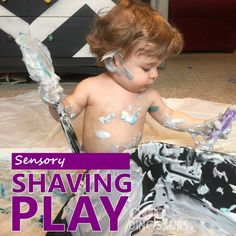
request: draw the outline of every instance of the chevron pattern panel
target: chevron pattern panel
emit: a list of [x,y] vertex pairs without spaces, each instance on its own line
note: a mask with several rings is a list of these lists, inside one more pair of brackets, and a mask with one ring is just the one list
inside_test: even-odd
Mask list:
[[51,53],[55,67],[59,69],[63,67],[65,72],[70,72],[71,67],[75,70],[79,71],[82,67],[93,66],[95,61],[90,52],[85,40],[86,36],[90,29],[90,26],[93,21],[94,17],[101,9],[108,10],[114,6],[117,0],[0,0],[0,72],[7,72],[20,70],[20,71],[24,70],[24,66],[21,60],[21,53],[13,38],[21,32],[30,33],[46,45]]

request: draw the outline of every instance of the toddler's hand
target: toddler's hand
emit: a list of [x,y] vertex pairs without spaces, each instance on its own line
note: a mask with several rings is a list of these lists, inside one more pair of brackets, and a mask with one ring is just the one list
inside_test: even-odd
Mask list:
[[217,130],[220,130],[222,125],[219,119],[220,118],[213,118],[215,119],[210,119],[205,121],[202,123],[196,125],[188,129],[189,133],[195,136],[199,135],[207,137],[211,134]]
[[221,129],[222,125],[220,119],[220,118],[222,115],[222,114],[220,115],[216,118],[207,120],[204,122],[205,128],[205,132],[204,132],[206,136],[208,136],[214,132]]
[[226,139],[230,132],[232,127],[232,123],[236,118],[236,109],[234,109],[228,108],[224,114],[220,114],[218,118],[218,122],[219,121],[221,125],[211,133],[207,139],[207,141],[210,140],[219,138],[223,138]]
[[50,106],[53,106],[61,101],[63,97],[63,89],[59,84],[52,83],[54,84],[47,83],[43,83],[45,84],[40,84],[39,88],[40,92],[40,96],[43,101]]
[[228,126],[224,128],[223,129],[222,117],[223,119],[223,114],[220,114],[219,117],[215,118],[216,119],[207,120],[205,123],[207,127],[207,129],[206,136],[210,136],[214,133],[217,133],[218,138],[223,139],[227,139],[228,136],[231,131],[232,125],[232,123],[228,124]]
[[198,146],[202,148],[208,149],[213,148],[213,146],[218,139],[218,138],[225,139],[227,138],[231,130],[232,124],[232,123],[236,118],[236,109],[232,109],[228,108],[224,114],[221,114],[215,119],[205,121],[204,123],[207,128],[206,131],[207,131],[204,136],[206,137],[203,142],[200,142]]

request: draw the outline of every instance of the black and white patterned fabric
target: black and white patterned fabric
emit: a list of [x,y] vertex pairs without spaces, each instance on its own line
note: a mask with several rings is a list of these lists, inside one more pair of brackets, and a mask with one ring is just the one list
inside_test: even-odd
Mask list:
[[[190,231],[201,226],[202,230],[202,235],[207,235],[211,231],[213,235],[235,235],[236,229],[236,221],[232,220],[232,215],[236,214],[236,194],[235,190],[236,182],[236,157],[221,153],[207,152],[165,143],[152,142],[142,144],[131,154],[131,158],[142,170],[143,175],[142,182],[142,199],[134,214],[134,218],[139,219],[135,223],[140,220],[144,226],[148,222],[157,220],[173,224],[173,221],[180,220],[186,224],[186,230]],[[131,235],[135,235],[140,231],[140,227],[135,230],[135,224]],[[154,211],[147,213],[144,220],[142,216],[147,211],[150,206]],[[169,234],[176,230],[169,227],[169,232],[156,232]],[[181,235],[192,235],[189,231]]]
[[[235,235],[236,229],[236,156],[222,153],[202,151],[170,144],[157,142],[150,142],[139,145],[138,147],[128,151],[131,156],[131,164],[130,171],[132,186],[132,190],[128,194],[129,198],[119,218],[119,228],[118,232],[109,232],[109,223],[103,207],[98,203],[98,196],[107,194],[115,205],[120,194],[115,191],[108,193],[102,190],[98,193],[86,192],[82,186],[79,192],[73,196],[60,214],[66,216],[64,222],[68,221],[75,206],[75,203],[81,195],[88,194],[92,200],[100,224],[103,232],[92,232],[90,225],[79,225],[77,232],[71,232],[71,235],[78,236],[93,235],[107,235],[126,236],[159,235],[196,235],[201,236],[210,235],[215,236],[220,235],[231,236]],[[108,173],[112,173],[113,179],[122,171],[106,171],[102,170],[97,172],[104,176]],[[47,234],[53,236],[63,235],[63,233],[52,233]],[[57,217],[56,222],[60,222],[60,217]],[[64,235],[70,235],[67,231]]]

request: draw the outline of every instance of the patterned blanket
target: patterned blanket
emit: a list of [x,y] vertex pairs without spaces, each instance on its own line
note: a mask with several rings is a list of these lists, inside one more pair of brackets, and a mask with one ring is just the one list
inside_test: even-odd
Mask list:
[[[101,225],[102,232],[92,232],[90,225],[79,225],[78,230],[71,233],[76,236],[93,235],[122,235],[126,236],[137,235],[203,235],[224,235],[230,236],[235,235],[236,229],[236,156],[213,152],[207,152],[165,143],[155,142],[148,142],[140,145],[136,148],[129,151],[131,155],[131,167],[130,171],[132,186],[132,191],[128,194],[129,199],[119,218],[119,231],[115,232],[109,233],[109,222],[103,208],[98,203],[98,196],[104,195],[108,194],[115,205],[120,193],[115,191],[108,193],[102,191],[95,193],[91,191],[87,192],[82,184],[78,193],[69,202],[65,207],[63,215],[69,221],[76,203],[80,196],[87,193],[91,198]],[[108,173],[112,173],[114,179],[121,171],[99,171],[100,174],[105,176]]]

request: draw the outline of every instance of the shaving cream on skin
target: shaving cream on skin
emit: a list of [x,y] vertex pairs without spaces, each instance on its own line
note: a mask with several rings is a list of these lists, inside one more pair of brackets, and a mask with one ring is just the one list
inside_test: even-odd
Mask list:
[[127,111],[122,111],[121,116],[121,120],[123,120],[127,122],[132,125],[134,125],[136,122],[138,118],[138,114],[139,113],[135,112],[130,115]]
[[134,135],[128,143],[123,145],[114,145],[113,150],[113,152],[120,152],[124,150],[128,150],[138,145],[139,144],[140,144],[142,137],[142,133],[140,132],[136,135]]
[[99,121],[103,124],[108,124],[112,122],[113,118],[117,117],[116,116],[114,112],[111,113],[105,116],[99,117]]
[[109,132],[101,130],[94,130],[95,134],[96,137],[102,139],[106,139],[112,136],[111,135]]
[[164,123],[163,125],[168,128],[176,130],[178,130],[180,129],[176,126],[183,124],[187,122],[183,119],[173,119],[169,116],[167,115],[166,114]]

